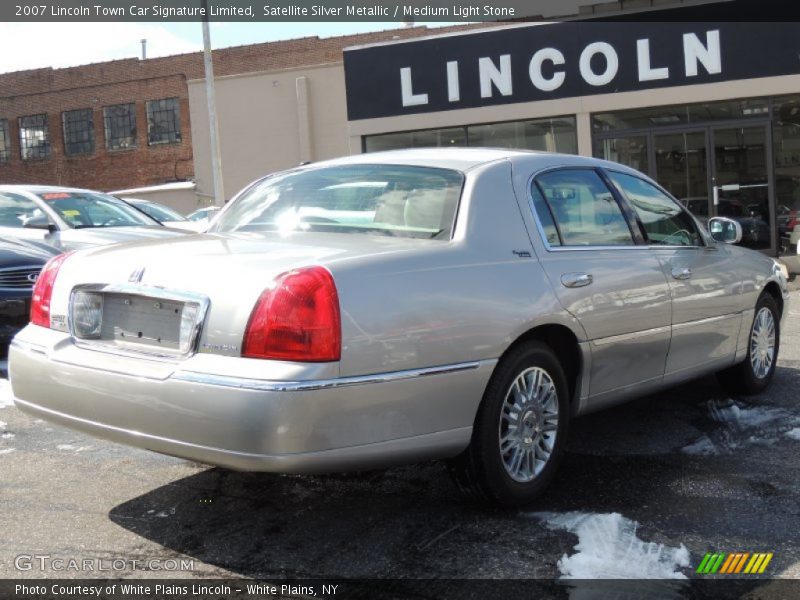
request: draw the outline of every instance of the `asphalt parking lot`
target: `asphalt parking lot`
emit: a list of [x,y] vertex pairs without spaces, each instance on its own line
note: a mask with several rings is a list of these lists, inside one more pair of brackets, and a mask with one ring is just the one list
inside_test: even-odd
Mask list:
[[[460,496],[441,463],[419,465],[373,473],[321,476],[284,476],[236,473],[104,442],[28,417],[9,404],[6,381],[0,382],[0,480],[2,503],[0,514],[0,577],[161,577],[164,572],[133,566],[133,561],[190,559],[192,570],[170,572],[169,577],[292,577],[439,578],[690,577],[705,553],[712,551],[775,553],[765,576],[800,579],[800,400],[800,291],[794,291],[791,312],[784,326],[779,366],[771,392],[756,398],[729,396],[710,377],[573,422],[566,459],[549,493],[527,512],[489,511]],[[52,558],[98,561],[121,559],[126,566],[104,573],[53,569]],[[20,571],[19,555],[48,556],[44,570],[35,560],[29,569]]]

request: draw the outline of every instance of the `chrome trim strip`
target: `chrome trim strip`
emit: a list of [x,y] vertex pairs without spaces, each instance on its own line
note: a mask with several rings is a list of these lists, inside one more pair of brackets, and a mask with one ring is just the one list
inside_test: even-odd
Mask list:
[[736,313],[731,313],[698,320],[680,323],[672,326],[673,331],[686,329],[700,325],[703,325],[728,319],[739,317],[743,314],[741,311]]
[[190,371],[176,371],[170,378],[171,380],[248,390],[275,392],[299,392],[380,383],[386,383],[407,380],[436,375],[442,375],[477,369],[482,366],[496,363],[496,360],[485,360],[434,367],[322,380],[296,381],[282,381],[250,379],[221,375],[208,374]]
[[664,326],[630,333],[611,336],[594,340],[592,340],[592,344],[596,346],[602,346],[637,339],[639,338],[662,333],[669,333],[671,329],[671,326]]

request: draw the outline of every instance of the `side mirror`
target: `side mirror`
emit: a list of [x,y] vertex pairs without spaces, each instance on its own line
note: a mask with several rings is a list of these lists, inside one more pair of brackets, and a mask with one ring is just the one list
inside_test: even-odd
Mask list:
[[57,229],[55,224],[51,222],[47,215],[40,214],[25,220],[22,228],[46,230],[53,234]]
[[735,244],[740,242],[743,236],[743,232],[740,223],[732,219],[724,217],[712,217],[708,222],[708,229],[712,237],[716,241],[731,244]]

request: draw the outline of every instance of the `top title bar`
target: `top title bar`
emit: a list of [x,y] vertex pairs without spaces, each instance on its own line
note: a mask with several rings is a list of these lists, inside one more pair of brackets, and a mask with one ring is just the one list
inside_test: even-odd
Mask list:
[[176,21],[181,22],[200,21],[279,22],[302,21],[490,21],[543,17],[543,10],[551,3],[546,0],[537,3],[529,0],[330,0],[226,0],[57,0],[53,1],[5,0],[0,4],[0,21],[13,22],[32,22],[39,21],[62,22]]
[[[208,21],[271,22],[332,21],[465,22],[527,20],[555,20],[614,13],[611,9],[620,7],[622,3],[605,0],[313,0],[309,1],[299,0],[3,0],[0,4],[0,21],[11,22],[70,22],[171,21],[175,22]],[[658,7],[663,9],[732,2],[732,0],[661,0]]]

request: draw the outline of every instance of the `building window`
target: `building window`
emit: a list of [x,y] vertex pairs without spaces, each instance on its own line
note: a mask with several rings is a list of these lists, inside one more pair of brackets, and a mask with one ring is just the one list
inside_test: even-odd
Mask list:
[[573,154],[577,154],[577,138],[575,117],[563,117],[511,122],[505,122],[467,126],[468,140],[470,146],[514,148]]
[[148,123],[148,141],[149,145],[171,143],[181,142],[180,114],[178,98],[169,98],[160,100],[150,101],[146,103]]
[[366,136],[364,140],[366,152],[373,152],[418,147],[429,147],[466,146],[466,129],[462,127],[391,133],[371,136]]
[[41,114],[37,115],[19,117],[20,141],[20,146],[21,158],[25,160],[46,158],[50,156],[50,145],[48,127],[48,118],[46,114]]
[[136,124],[135,103],[124,104],[104,107],[104,124],[106,148],[109,150],[118,150],[137,147],[136,134],[137,133]]
[[5,119],[0,119],[0,163],[7,163],[10,159],[10,138],[8,121]]
[[366,152],[418,147],[477,146],[530,149],[573,154],[577,154],[577,141],[576,122],[574,117],[561,117],[532,120],[472,125],[459,127],[401,132],[368,136],[364,137],[364,148]]
[[596,113],[592,115],[592,129],[596,133],[619,130],[643,130],[665,126],[693,125],[699,123],[758,117],[767,118],[769,114],[769,104],[766,98],[710,102],[691,104],[641,108],[605,113]]
[[62,113],[62,118],[65,152],[67,155],[71,155],[93,153],[95,149],[94,127],[93,120],[93,113],[91,109],[78,109],[80,110],[67,111]]

